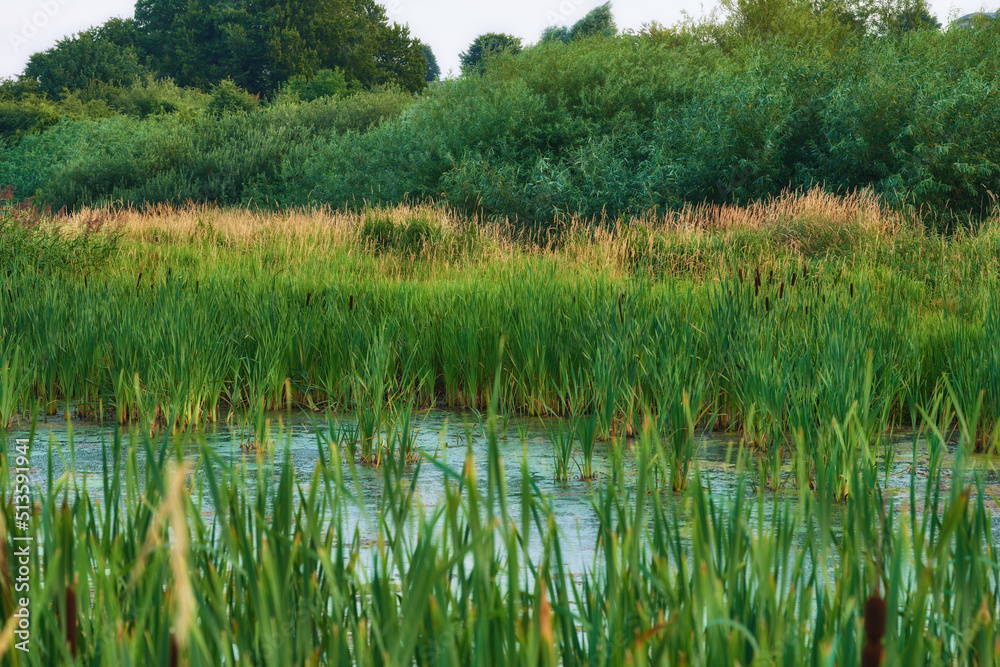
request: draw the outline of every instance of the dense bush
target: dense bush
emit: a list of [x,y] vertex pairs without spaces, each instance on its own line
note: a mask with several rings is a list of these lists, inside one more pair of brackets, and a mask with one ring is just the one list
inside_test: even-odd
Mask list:
[[181,119],[165,118],[64,121],[40,135],[25,136],[0,154],[0,178],[62,206],[118,199],[133,202],[186,198],[300,204],[362,205],[425,198],[445,199],[461,208],[528,221],[549,221],[559,212],[617,216],[651,210],[671,210],[692,202],[741,203],[768,198],[788,189],[822,184],[834,192],[868,187],[894,206],[941,213],[942,217],[980,216],[989,211],[1000,188],[1000,112],[996,99],[1000,26],[991,24],[946,32],[915,30],[899,35],[863,35],[845,28],[823,32],[825,23],[801,14],[793,40],[775,29],[740,37],[733,25],[670,29],[654,26],[643,34],[544,41],[517,54],[494,54],[482,74],[443,82],[416,98],[399,90],[379,89],[341,99],[327,96],[307,103],[288,96],[243,116],[210,118],[194,112]]
[[[329,142],[329,138],[346,132],[361,133],[386,118],[399,115],[414,100],[413,96],[395,89],[382,88],[343,99],[323,98],[310,103],[275,105],[248,114],[240,105],[230,106],[227,102],[253,99],[234,87],[215,95],[206,113],[155,115],[145,120],[123,116],[94,120],[64,120],[47,132],[24,137],[14,148],[0,152],[0,181],[15,185],[19,193],[36,193],[43,201],[74,207],[105,201],[141,203],[150,202],[216,201],[225,204],[281,204],[290,199],[294,184],[284,176],[286,165],[302,158],[286,161],[288,154],[306,155]],[[308,190],[298,197],[308,199]]]

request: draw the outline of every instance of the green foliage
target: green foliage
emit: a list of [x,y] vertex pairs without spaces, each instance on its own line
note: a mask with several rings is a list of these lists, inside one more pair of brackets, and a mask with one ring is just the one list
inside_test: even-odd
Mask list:
[[540,39],[540,43],[560,42],[567,43],[570,38],[570,29],[565,26],[550,26],[543,31]]
[[136,52],[132,47],[118,44],[106,35],[103,29],[93,29],[62,40],[53,48],[32,56],[25,70],[24,77],[38,81],[40,91],[57,98],[65,88],[72,91],[84,88],[96,81],[119,86],[128,86],[143,80],[148,73],[142,65]]
[[219,3],[210,1],[140,0],[135,7],[139,44],[161,74],[172,77],[181,85],[206,88],[228,78],[255,94],[271,95],[293,76],[310,77],[323,70],[340,70],[348,81],[364,86],[394,84],[413,92],[424,88],[426,67],[419,41],[411,39],[407,28],[390,23],[383,8],[372,0],[307,0]]
[[[84,221],[79,232],[66,230],[64,215],[52,215],[50,207],[41,208],[29,200],[16,201],[14,187],[9,185],[0,190],[0,238],[4,239],[0,247],[0,271],[9,276],[15,273],[31,276],[42,275],[68,276],[83,271],[103,268],[116,249],[120,236],[116,230],[108,229],[110,220],[106,213],[96,212]],[[0,419],[0,429],[6,424],[5,420]]]
[[499,33],[487,33],[477,37],[470,45],[467,50],[460,54],[460,59],[463,75],[469,75],[483,72],[487,62],[491,57],[502,54],[516,55],[522,50],[521,39],[507,34]]
[[427,64],[426,77],[425,75],[426,81],[431,82],[439,80],[441,76],[441,70],[431,46],[427,44],[421,44],[425,60]]
[[613,37],[618,33],[611,10],[611,3],[607,2],[592,10],[580,20],[571,27],[568,36],[568,40],[590,37],[603,37],[608,38]]
[[218,115],[224,115],[236,113],[247,113],[256,108],[259,102],[257,98],[238,86],[232,79],[225,79],[213,87],[211,93],[211,100],[208,106],[209,112]]
[[304,102],[310,102],[325,97],[346,97],[348,93],[348,84],[342,72],[338,69],[332,70],[325,69],[319,71],[314,75],[310,77],[299,75],[294,76],[285,83],[282,89],[282,96],[292,96]]
[[[527,450],[519,462],[501,457],[492,426],[484,454],[468,452],[460,467],[423,453],[421,466],[388,455],[359,498],[359,469],[340,446],[317,433],[318,458],[306,475],[294,465],[290,437],[280,432],[281,452],[259,455],[253,475],[239,457],[223,455],[199,432],[154,438],[146,428],[125,441],[119,431],[98,446],[101,474],[89,477],[36,436],[34,422],[27,439],[15,441],[0,434],[0,550],[30,590],[25,613],[36,623],[19,659],[28,664],[326,664],[625,665],[666,663],[676,655],[696,664],[762,664],[780,656],[786,664],[867,664],[873,649],[889,665],[992,664],[997,658],[998,549],[986,472],[967,469],[960,455],[949,468],[945,414],[963,413],[964,406],[940,401],[926,406],[917,436],[927,443],[926,464],[899,473],[910,510],[897,512],[898,497],[878,476],[868,443],[847,427],[839,438],[856,451],[844,476],[850,494],[840,503],[818,488],[777,495],[767,492],[742,467],[723,484],[697,471],[684,493],[662,493],[662,450],[646,431],[637,439],[633,480],[599,479],[590,492],[597,553],[581,571],[566,567],[566,556],[579,542],[550,497],[539,488]],[[25,476],[12,464],[24,455],[47,481],[23,493]],[[20,608],[10,595],[0,597],[0,613],[11,619]],[[18,366],[18,353],[2,350],[0,373]],[[440,486],[436,507],[412,489]],[[70,452],[78,444],[70,427],[66,430]]]
[[[309,103],[285,103],[253,109],[254,101],[243,91],[227,86],[218,96],[217,107],[197,99],[186,101],[201,106],[182,107],[181,113],[151,116],[144,120],[123,116],[90,120],[64,120],[45,133],[25,136],[12,147],[0,153],[0,182],[13,183],[21,194],[36,195],[43,201],[73,207],[112,201],[159,202],[195,200],[225,203],[281,203],[296,195],[308,199],[308,193],[297,194],[285,172],[316,150],[318,143],[351,131],[356,136],[389,119],[396,118],[415,102],[412,94],[384,87],[345,98],[321,98]],[[197,113],[200,107],[248,113]],[[234,97],[235,106],[225,101]]]
[[23,135],[41,132],[54,125],[61,118],[57,106],[42,96],[36,95],[26,95],[16,99],[0,99],[0,137],[7,139],[16,139]]
[[[844,18],[854,5],[831,3],[813,12],[794,0],[745,0],[722,23],[667,29],[653,25],[639,34],[600,39],[552,40],[514,55],[496,58],[476,76],[443,82],[417,99],[400,89],[375,87],[363,95],[298,102],[285,94],[256,112],[255,137],[281,135],[284,145],[262,162],[234,148],[249,145],[208,121],[197,120],[204,142],[215,146],[217,136],[232,136],[235,163],[268,164],[259,180],[225,189],[230,204],[236,191],[279,205],[392,203],[414,198],[445,199],[467,211],[514,218],[527,225],[546,225],[561,214],[625,216],[676,210],[693,203],[743,203],[768,199],[787,189],[822,185],[832,191],[871,190],[893,206],[921,211],[943,230],[986,216],[1000,187],[1000,153],[993,99],[1000,71],[997,59],[1000,31],[994,23],[955,31],[917,30],[883,35],[874,14],[857,13],[857,25]],[[176,109],[189,124],[210,102],[180,88],[157,90],[148,82],[126,88],[96,83],[53,104],[22,90],[25,102],[0,106],[8,144],[0,156],[6,178],[33,193],[43,186],[51,193],[83,192],[62,178],[87,180],[86,196],[52,200],[58,204],[149,196],[159,202],[166,192],[93,179],[62,160],[93,166],[100,161],[126,162],[93,145],[100,157],[62,151],[39,154],[36,147],[60,142],[65,131],[52,127],[58,118],[101,119],[117,112],[152,118]],[[209,169],[189,171],[200,160],[178,159],[191,153],[171,149],[139,171],[151,182],[170,182],[173,193],[216,192],[218,188],[192,185],[218,176]],[[142,136],[159,134],[166,125],[122,125],[118,139],[146,156]],[[57,135],[41,143],[24,135],[48,128]],[[343,70],[349,91],[356,80]]]

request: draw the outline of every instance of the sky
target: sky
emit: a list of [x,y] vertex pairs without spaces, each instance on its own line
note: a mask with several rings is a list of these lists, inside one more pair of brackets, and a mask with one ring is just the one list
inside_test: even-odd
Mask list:
[[[487,32],[505,32],[521,37],[528,43],[536,41],[544,28],[551,25],[571,25],[604,0],[390,0],[382,0],[390,19],[398,23],[410,25],[411,35],[432,46],[444,75],[459,70],[459,55],[477,35]],[[59,39],[104,22],[111,17],[132,17],[135,0],[1,0],[3,21],[0,25],[0,80],[21,73],[31,54],[51,48]],[[643,24],[654,20],[669,26],[681,21],[684,12],[696,18],[708,13],[716,6],[716,0],[612,0],[613,13],[620,29],[640,29]],[[1000,0],[930,0],[932,11],[944,24],[951,17],[985,9],[996,10]]]

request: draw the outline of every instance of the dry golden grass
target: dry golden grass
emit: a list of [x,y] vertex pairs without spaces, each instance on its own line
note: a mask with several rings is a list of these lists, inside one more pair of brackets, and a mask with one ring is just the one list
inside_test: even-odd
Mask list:
[[[189,263],[209,266],[236,253],[257,262],[265,273],[279,266],[288,271],[302,270],[337,256],[342,265],[328,269],[332,275],[353,271],[376,272],[385,279],[458,278],[471,266],[513,266],[537,260],[556,260],[567,273],[578,269],[621,275],[652,259],[659,268],[678,273],[704,273],[717,267],[720,253],[734,253],[757,263],[787,262],[797,257],[866,256],[885,253],[925,235],[919,219],[891,209],[868,190],[838,196],[817,188],[806,191],[790,191],[768,200],[744,206],[702,204],[664,215],[643,215],[628,221],[596,220],[567,215],[526,240],[515,221],[473,219],[445,206],[425,204],[403,205],[374,210],[346,211],[323,208],[268,211],[190,204],[179,207],[160,205],[136,209],[84,209],[64,219],[68,228],[83,229],[98,222],[115,226],[122,232],[128,265],[139,270],[164,255],[186,255]],[[441,231],[441,241],[426,244],[417,262],[412,254],[356,252],[366,244],[361,231],[371,215],[389,220],[398,228],[419,217]],[[976,235],[982,240],[999,236],[996,220],[985,223]],[[474,251],[456,249],[471,228],[476,240]]]

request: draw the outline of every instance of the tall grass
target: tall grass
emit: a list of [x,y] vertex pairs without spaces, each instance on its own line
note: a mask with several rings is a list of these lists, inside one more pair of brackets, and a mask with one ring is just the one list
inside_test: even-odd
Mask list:
[[[863,645],[875,642],[888,664],[991,663],[998,657],[995,623],[1000,575],[988,493],[981,478],[966,474],[961,453],[949,471],[947,431],[964,410],[949,392],[937,392],[921,412],[913,443],[926,439],[929,461],[926,477],[912,470],[903,513],[881,484],[877,468],[854,456],[844,504],[821,489],[777,496],[746,490],[746,477],[723,499],[695,468],[693,482],[679,497],[654,481],[659,444],[648,430],[638,439],[635,486],[608,477],[597,483],[593,497],[598,553],[583,573],[567,571],[562,553],[571,546],[557,524],[550,500],[533,484],[525,458],[510,490],[491,414],[485,460],[468,454],[462,469],[451,469],[432,457],[410,466],[393,454],[384,458],[381,498],[370,521],[379,538],[370,542],[355,527],[359,494],[341,450],[318,438],[318,461],[311,477],[297,482],[287,448],[274,469],[264,456],[255,470],[233,466],[201,442],[190,459],[190,436],[153,441],[146,435],[124,440],[119,431],[104,447],[99,503],[74,474],[54,480],[50,465],[46,490],[35,489],[29,529],[14,532],[11,443],[5,440],[0,479],[0,563],[14,563],[12,535],[29,535],[32,636],[28,654],[12,650],[10,635],[0,633],[0,655],[12,665],[153,663],[160,664],[646,664],[679,659],[701,664],[783,662],[858,665]],[[411,490],[417,479],[430,475],[443,479],[441,504],[426,507]],[[11,623],[11,569],[0,567],[0,617]],[[885,607],[884,638],[865,637],[864,629],[879,606]],[[976,437],[966,419],[959,418],[959,453]],[[854,448],[870,447],[861,430],[840,430]]]
[[[857,404],[857,416],[873,440],[893,426],[914,424],[916,404],[925,404],[947,377],[965,405],[980,403],[977,443],[982,450],[1000,422],[997,327],[1000,236],[992,222],[977,233],[940,238],[878,209],[863,193],[840,199],[814,192],[796,194],[745,210],[705,207],[663,219],[589,223],[571,220],[549,235],[529,239],[500,223],[461,218],[442,208],[408,208],[343,214],[325,211],[264,214],[199,207],[120,212],[120,232],[79,232],[92,212],[58,222],[60,238],[85,240],[100,251],[82,264],[51,265],[33,253],[47,238],[5,214],[29,245],[0,275],[0,328],[3,332],[0,409],[6,422],[38,400],[52,413],[64,405],[80,416],[132,422],[142,410],[171,430],[227,417],[230,410],[299,408],[360,414],[359,456],[373,460],[375,433],[384,433],[391,406],[406,395],[417,409],[442,404],[481,410],[495,397],[502,414],[595,416],[597,439],[635,435],[648,414],[673,453],[682,485],[695,429],[726,428],[766,456],[765,484],[780,487],[798,429],[811,441]],[[372,246],[372,215],[395,229],[428,228],[403,245]],[[853,229],[845,241],[824,236],[833,224]]]

